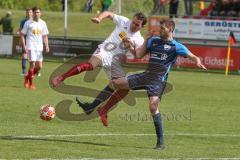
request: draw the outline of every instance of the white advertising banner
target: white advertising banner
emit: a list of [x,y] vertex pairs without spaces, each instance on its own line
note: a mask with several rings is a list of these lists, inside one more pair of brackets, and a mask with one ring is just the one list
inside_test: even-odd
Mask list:
[[[176,25],[174,33],[174,37],[179,38],[188,38],[199,39],[220,40],[228,40],[229,34],[232,30],[237,41],[240,40],[240,21],[221,20],[201,19],[191,19],[177,18],[175,19],[174,20]],[[158,17],[150,17],[149,20],[149,30],[157,30],[159,25],[158,21],[162,18]]]
[[13,37],[12,35],[0,35],[0,55],[12,55]]

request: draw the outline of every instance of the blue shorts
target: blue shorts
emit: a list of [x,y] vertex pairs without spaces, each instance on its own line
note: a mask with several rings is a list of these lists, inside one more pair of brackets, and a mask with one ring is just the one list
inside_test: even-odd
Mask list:
[[147,90],[148,97],[154,96],[158,96],[161,98],[162,95],[165,87],[165,82],[162,81],[162,76],[158,74],[152,74],[152,72],[145,71],[145,72],[137,74],[129,75],[127,78],[128,83],[131,90],[138,90],[143,89]]

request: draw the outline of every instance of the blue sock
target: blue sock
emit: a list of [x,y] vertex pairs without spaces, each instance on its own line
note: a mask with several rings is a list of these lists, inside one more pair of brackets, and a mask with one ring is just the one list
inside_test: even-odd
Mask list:
[[22,64],[22,73],[25,74],[26,72],[26,65],[27,59],[22,58],[22,62],[21,60]]
[[155,127],[157,138],[158,143],[163,144],[164,143],[163,140],[163,133],[162,120],[161,115],[162,114],[158,113],[152,116],[153,118],[153,120]]
[[114,90],[112,89],[107,85],[98,95],[92,103],[90,103],[90,109],[94,109],[95,108],[101,103],[106,100],[110,97]]

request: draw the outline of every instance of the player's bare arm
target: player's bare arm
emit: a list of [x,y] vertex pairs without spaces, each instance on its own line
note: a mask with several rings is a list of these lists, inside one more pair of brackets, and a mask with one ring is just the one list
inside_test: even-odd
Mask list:
[[91,19],[93,23],[96,23],[98,24],[103,20],[101,19],[108,18],[112,20],[113,20],[114,13],[108,11],[104,11],[106,12],[103,12],[99,15],[95,17],[94,17]]
[[135,48],[134,51],[135,52],[131,52],[135,55],[136,58],[141,58],[147,54],[146,50],[147,42],[153,35],[152,32],[148,32],[144,41],[144,42],[139,48]]
[[48,53],[49,53],[50,49],[49,50],[48,37],[49,36],[45,35],[43,36],[45,47],[45,52]]
[[208,69],[202,64],[202,63],[200,59],[200,58],[195,55],[191,53],[190,53],[186,56],[195,62],[198,67],[203,69],[206,70]]
[[24,35],[21,31],[20,34],[20,42],[26,54],[27,52],[28,54],[28,51],[26,47],[25,38],[25,33]]
[[146,50],[147,40],[149,39],[146,39],[142,45],[143,46],[141,46],[137,48],[136,47],[133,42],[132,42],[130,38],[126,37],[122,39],[122,41],[124,45],[127,49],[129,49],[130,52],[137,58],[142,58],[145,54],[146,56]]
[[146,49],[148,39],[145,39],[143,44],[138,48],[137,47],[135,51],[137,52],[135,54],[136,58],[141,58],[147,54]]

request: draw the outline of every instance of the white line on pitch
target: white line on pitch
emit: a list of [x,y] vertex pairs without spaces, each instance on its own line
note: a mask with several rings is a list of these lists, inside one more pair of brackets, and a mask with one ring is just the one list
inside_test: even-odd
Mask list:
[[[14,138],[40,138],[63,137],[86,137],[103,136],[155,136],[155,134],[134,134],[116,133],[105,133],[95,134],[91,134],[85,133],[87,134],[77,134],[59,135],[29,135],[15,136],[13,135],[9,137]],[[198,137],[240,137],[240,135],[238,134],[200,134],[182,133],[169,134],[171,133],[167,134],[164,135],[168,136],[181,136]],[[4,137],[2,136],[0,136],[0,137]]]

